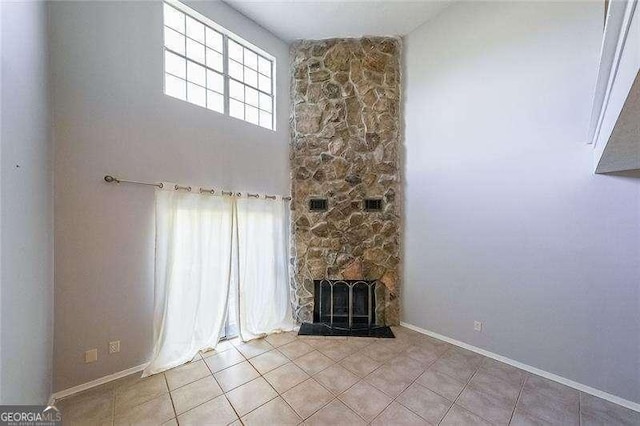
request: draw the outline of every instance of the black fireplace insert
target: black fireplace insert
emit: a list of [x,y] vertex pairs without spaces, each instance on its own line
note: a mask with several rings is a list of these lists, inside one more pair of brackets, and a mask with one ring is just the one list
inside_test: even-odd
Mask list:
[[332,280],[324,279],[314,281],[315,288],[314,297],[314,323],[321,323],[338,328],[369,328],[375,325],[375,281],[353,280]]
[[327,335],[378,337],[394,337],[390,327],[376,324],[376,298],[375,291],[377,282],[373,280],[335,280],[323,279],[314,281],[314,301],[313,324],[306,323],[302,324],[299,334],[304,335]]

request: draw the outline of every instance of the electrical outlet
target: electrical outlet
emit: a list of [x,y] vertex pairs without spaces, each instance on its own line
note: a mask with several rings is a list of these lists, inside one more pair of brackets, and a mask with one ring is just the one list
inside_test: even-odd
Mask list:
[[478,332],[481,332],[482,330],[482,322],[476,321],[474,321],[474,330]]
[[85,352],[85,363],[89,363],[96,362],[98,357],[98,353],[97,349],[91,349]]
[[120,340],[116,341],[109,342],[109,353],[111,354],[120,352]]

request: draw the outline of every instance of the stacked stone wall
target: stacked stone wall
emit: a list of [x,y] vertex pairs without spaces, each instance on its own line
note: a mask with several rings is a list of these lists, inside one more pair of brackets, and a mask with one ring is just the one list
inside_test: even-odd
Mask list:
[[[400,40],[393,38],[364,38],[303,41],[294,44],[291,49],[291,145],[290,149],[292,202],[292,280],[295,316],[301,321],[312,321],[314,280],[326,278],[378,280],[379,284],[376,293],[376,313],[378,322],[390,325],[399,323],[400,201],[399,163],[400,125]],[[310,198],[327,198],[328,210],[321,212],[310,212],[309,205]],[[381,212],[371,212],[364,209],[365,198],[383,199]]]

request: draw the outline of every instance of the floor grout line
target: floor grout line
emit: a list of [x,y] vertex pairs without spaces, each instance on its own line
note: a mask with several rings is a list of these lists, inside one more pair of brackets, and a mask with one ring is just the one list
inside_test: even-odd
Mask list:
[[173,396],[169,388],[168,380],[165,373],[164,372],[160,374],[162,374],[165,381],[165,385],[166,385],[169,396],[171,402],[174,415],[174,419],[175,419],[177,424],[179,425],[178,416],[173,399]]
[[[397,396],[392,398],[392,401],[369,423],[372,423],[384,413],[393,403],[397,401],[398,398],[418,380],[422,375],[426,369],[424,371],[419,374],[416,378],[412,380],[410,384],[401,391]],[[422,419],[426,421],[423,417],[416,413],[408,407],[405,406],[399,402],[396,402],[399,404]],[[375,369],[374,372],[376,371]]]
[[[225,398],[231,407],[235,414],[239,422],[243,425],[245,424],[242,420],[240,415],[229,399],[228,394],[230,392],[252,381],[250,379],[250,381],[238,386],[235,388],[231,389],[227,392],[225,392],[222,388],[221,383],[213,376],[223,392],[223,394]],[[244,359],[244,361],[239,362],[249,362],[250,365],[255,369],[253,365],[245,355],[245,354],[238,350],[236,346],[232,343],[232,344],[235,350],[239,352]],[[226,369],[223,369],[217,372],[223,371]],[[253,410],[248,413],[245,414],[245,416],[251,412],[253,411]],[[228,367],[226,368],[229,368],[233,367],[233,366],[234,365]],[[240,364],[238,363],[237,363],[233,365]],[[264,380],[268,383],[266,379]],[[259,408],[258,406],[256,409]]]
[[111,422],[112,426],[116,425],[115,424],[115,419],[116,399],[116,390],[114,387],[112,390],[112,411]]
[[[209,399],[197,405],[192,407],[188,410],[180,414],[181,415],[185,414],[221,396],[225,396],[225,397],[234,411],[235,413],[235,409],[226,396],[226,394],[215,377],[211,369],[205,361],[205,365],[209,371],[210,375],[214,380],[222,392],[222,394]],[[194,383],[198,381],[206,378],[207,376],[200,378],[193,381],[170,391],[169,392],[173,405],[173,395],[170,393],[172,392]],[[175,404],[174,407],[174,412],[176,415],[175,420],[179,424],[177,411],[175,409]],[[229,368],[234,365],[227,367]],[[166,373],[165,378],[166,380]]]
[[[475,370],[467,380],[466,384],[464,385],[462,389],[456,397],[453,402],[449,408],[445,413],[442,418],[438,421],[438,425],[441,423],[450,411],[453,408],[460,397],[465,390],[481,368],[481,364],[480,363],[476,369]],[[448,352],[454,350],[453,346],[452,348],[442,354],[441,358]],[[478,417],[482,418],[482,417],[478,415]]]
[[[267,382],[270,386],[276,393],[277,396],[273,398],[256,408],[252,410],[248,413],[245,416],[270,402],[279,397],[302,419],[302,423],[309,418],[326,406],[338,398],[335,395],[312,376],[307,373],[309,377],[302,382],[281,393],[278,392],[268,380],[264,378],[264,374],[261,374],[260,377]],[[302,418],[298,412],[289,403],[282,395],[302,383],[310,379],[314,379],[314,381],[324,389],[331,394],[332,398],[325,404],[320,407],[308,416],[306,418]],[[317,349],[313,350],[296,358],[292,359],[283,354],[288,360],[288,362],[293,363],[295,366],[294,360],[302,357],[312,352]],[[333,365],[337,365],[337,362],[330,358],[332,361],[334,363],[317,372],[314,374],[318,374],[323,371],[329,368]],[[284,366],[282,365],[279,366],[264,373],[266,374],[278,368]],[[293,341],[287,343],[292,343]],[[321,353],[321,351],[317,351]]]
[[582,424],[582,398],[583,392],[580,392],[578,396],[578,425],[581,426]]
[[[290,406],[294,413],[299,414],[288,403],[282,396],[264,376],[266,374],[279,368],[286,364],[281,365],[272,369],[268,371],[263,374],[251,363],[250,359],[255,358],[265,353],[270,352],[278,349],[272,345],[272,349],[262,353],[248,359],[244,354],[240,353],[245,359],[260,375],[259,377],[230,390],[228,391],[230,392],[255,380],[262,378],[272,389],[276,393],[275,397],[270,399],[264,403],[246,413],[244,416],[246,416],[262,407],[272,401],[280,397],[286,404]],[[223,394],[231,406],[234,411],[240,422],[244,425],[241,417],[231,402],[228,398],[227,393],[223,391]],[[277,352],[281,354],[287,358],[288,362],[293,362],[291,360],[279,351]],[[298,339],[296,338],[291,341],[290,343]]]
[[[316,349],[320,353],[331,360],[332,364],[315,373],[311,377],[311,378],[334,365],[338,365],[345,369],[358,378],[358,380],[346,389],[337,395],[334,394],[321,383],[314,379],[317,382],[333,396],[333,399],[305,419],[306,420],[335,400],[339,401],[359,418],[360,418],[368,424],[370,423],[351,408],[340,399],[340,396],[344,394],[359,383],[363,382],[366,377],[379,369],[384,363],[375,368],[372,372],[363,377],[357,375],[344,367],[339,363],[352,355],[361,351],[365,348],[370,346],[375,343],[372,343],[361,347],[343,357],[337,361],[329,357],[320,350]],[[336,339],[334,342],[344,341],[349,339]],[[383,410],[388,407],[388,404]],[[330,338],[325,340],[331,340]],[[376,362],[380,361],[374,360]]]
[[[369,423],[373,423],[378,418],[395,402],[396,402],[403,407],[420,418],[426,421],[428,421],[410,408],[397,401],[397,399],[421,377],[427,369],[428,369],[448,351],[445,351],[434,360],[416,376],[416,378],[412,380],[410,384],[403,389],[398,395],[392,398],[391,402],[385,406],[381,412]],[[420,363],[420,361],[413,358],[407,353],[407,350],[414,345],[410,343],[406,349],[401,350],[388,360],[383,363],[360,380],[365,381],[365,378],[372,374],[399,356],[405,356],[414,361]],[[373,384],[372,386],[377,389]],[[373,360],[377,362],[381,361]],[[381,389],[380,391],[384,393]]]
[[508,424],[511,424],[515,415],[516,410],[518,406],[518,404],[527,380],[528,380],[528,373],[522,381],[522,382],[513,410],[510,418]]

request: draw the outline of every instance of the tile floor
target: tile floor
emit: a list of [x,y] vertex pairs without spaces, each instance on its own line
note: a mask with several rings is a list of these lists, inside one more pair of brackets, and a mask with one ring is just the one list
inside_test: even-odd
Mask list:
[[295,333],[284,333],[247,343],[229,341],[221,343],[216,350],[198,355],[192,362],[161,374],[143,379],[133,375],[57,402],[65,424],[117,425],[128,424],[189,425],[193,424],[248,425],[364,425],[481,425],[492,424],[537,425],[640,425],[640,414],[510,366],[400,327],[394,327],[396,339],[298,337]]

